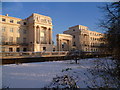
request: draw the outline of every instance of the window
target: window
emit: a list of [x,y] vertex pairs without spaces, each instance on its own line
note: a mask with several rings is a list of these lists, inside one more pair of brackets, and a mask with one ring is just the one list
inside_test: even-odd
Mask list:
[[53,48],[53,51],[55,51],[55,48]]
[[2,47],[2,52],[5,52],[5,47]]
[[91,39],[92,41],[92,36]]
[[6,27],[2,27],[2,32],[5,32]]
[[98,51],[98,49],[95,50]]
[[24,22],[23,25],[26,25],[28,23]]
[[10,37],[9,40],[9,42],[13,42],[13,37]]
[[65,44],[66,43],[62,43],[62,48],[64,48]]
[[23,43],[26,43],[26,38],[23,38]]
[[13,32],[13,28],[10,28],[10,32]]
[[9,52],[12,52],[13,50],[13,48],[9,48]]
[[72,30],[75,31],[75,29]]
[[17,24],[20,24],[20,21],[17,21]]
[[20,31],[19,27],[17,30],[17,33],[21,32]]
[[23,51],[26,52],[27,50],[27,48],[23,48]]
[[13,23],[13,20],[10,20],[10,23]]
[[93,49],[90,50],[93,51]]
[[16,48],[16,52],[19,52],[20,50],[20,48]]
[[2,21],[5,22],[7,20],[3,18],[2,17]]
[[92,46],[92,43],[90,43],[90,46]]
[[3,36],[1,36],[2,42],[5,42],[7,39],[7,37]]
[[19,45],[20,41],[20,38],[18,37],[16,37],[16,41]]
[[76,43],[74,41],[73,46],[76,46]]
[[73,35],[73,38],[75,38],[75,35]]
[[43,50],[46,51],[46,47],[43,47]]
[[23,30],[23,33],[26,34],[27,30]]

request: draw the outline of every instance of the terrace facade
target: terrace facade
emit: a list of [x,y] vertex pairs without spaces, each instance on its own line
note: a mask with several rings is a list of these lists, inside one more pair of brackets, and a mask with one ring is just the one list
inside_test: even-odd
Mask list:
[[72,50],[79,50],[85,52],[101,52],[103,49],[105,44],[104,39],[104,34],[98,32],[92,31],[90,31],[88,27],[80,25],[78,25],[76,26],[70,27],[69,30],[63,32],[64,34],[68,34],[73,36],[72,41],[73,41],[72,44]]
[[66,34],[57,34],[56,37],[57,37],[56,42],[57,40],[57,51],[71,51],[72,49],[72,39],[73,39],[72,35]]
[[52,34],[52,27],[53,27],[52,23],[52,19],[48,16],[41,15],[39,14],[33,13],[32,15],[25,19],[21,19],[13,17],[8,16],[8,14],[7,13],[4,17],[4,15],[0,15],[0,23],[1,27],[0,32],[2,32],[1,35],[1,41],[2,43],[0,45],[2,48],[2,52],[12,52],[29,51],[35,52],[46,51],[53,51]]

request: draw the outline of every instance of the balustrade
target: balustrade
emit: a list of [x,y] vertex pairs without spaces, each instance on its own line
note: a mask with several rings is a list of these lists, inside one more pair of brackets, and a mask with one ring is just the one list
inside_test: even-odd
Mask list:
[[6,57],[12,57],[10,58],[19,57],[45,57],[58,56],[62,56],[60,55],[65,56],[68,54],[68,51],[64,51],[58,52],[60,51],[54,52],[49,52],[45,51],[47,52],[0,52],[0,54],[3,58]]

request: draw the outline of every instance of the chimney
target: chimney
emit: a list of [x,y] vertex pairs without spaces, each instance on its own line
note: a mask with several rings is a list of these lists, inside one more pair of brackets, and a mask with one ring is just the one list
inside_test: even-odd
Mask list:
[[8,14],[4,15],[7,16],[8,16]]

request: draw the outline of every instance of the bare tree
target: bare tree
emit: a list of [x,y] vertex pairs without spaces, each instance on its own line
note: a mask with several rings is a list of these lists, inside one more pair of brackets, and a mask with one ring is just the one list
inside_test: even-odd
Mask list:
[[107,52],[108,50],[111,54],[112,53],[113,58],[115,58],[116,64],[116,71],[113,73],[117,76],[119,76],[120,74],[120,1],[118,2],[117,2],[106,4],[103,8],[102,6],[102,10],[104,10],[105,14],[105,16],[103,20],[101,21],[100,22],[100,27],[104,28],[106,31],[106,42],[108,49],[107,47]]
[[106,28],[106,34],[107,42],[108,50],[116,57],[118,58],[116,59],[120,59],[120,2],[116,2],[108,4],[107,4],[103,7],[102,8],[105,12],[106,15],[105,16],[104,21],[103,19],[100,23],[100,27],[104,28],[105,30]]

